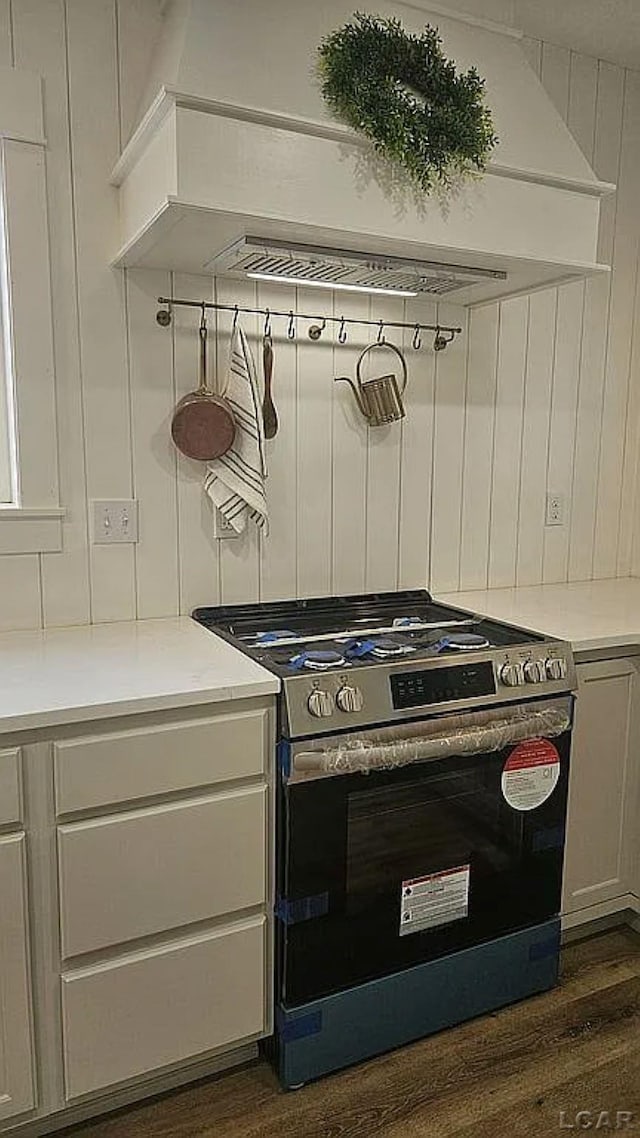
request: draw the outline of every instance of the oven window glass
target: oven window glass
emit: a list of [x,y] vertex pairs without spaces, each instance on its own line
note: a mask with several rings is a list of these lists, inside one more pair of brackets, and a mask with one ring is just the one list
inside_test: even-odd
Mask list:
[[477,764],[472,768],[402,783],[354,792],[349,795],[347,809],[346,914],[362,912],[379,897],[389,893],[400,882],[470,863],[472,856],[477,867],[484,863],[498,873],[506,869],[521,841],[523,820],[521,815],[502,817],[500,802],[483,767]]

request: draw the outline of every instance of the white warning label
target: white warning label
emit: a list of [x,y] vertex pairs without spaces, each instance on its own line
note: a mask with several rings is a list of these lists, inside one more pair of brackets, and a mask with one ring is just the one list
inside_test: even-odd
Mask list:
[[467,917],[468,907],[470,872],[470,865],[466,864],[428,875],[403,881],[401,891],[400,936],[406,935],[445,924]]

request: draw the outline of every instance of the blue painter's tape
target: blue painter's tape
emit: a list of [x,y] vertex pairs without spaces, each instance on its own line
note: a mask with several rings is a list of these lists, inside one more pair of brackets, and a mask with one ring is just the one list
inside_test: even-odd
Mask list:
[[560,826],[544,828],[539,830],[534,833],[532,843],[532,848],[533,852],[539,852],[550,849],[559,848],[563,845],[565,833],[564,826]]
[[559,930],[554,935],[544,940],[534,942],[529,949],[529,957],[530,961],[536,961],[559,955],[560,949],[560,934]]
[[318,1033],[322,1031],[322,1012],[318,1009],[308,1013],[294,1016],[279,1008],[275,1010],[278,1036],[282,1044],[305,1038]]
[[281,740],[277,746],[277,763],[284,778],[288,778],[291,771],[291,748],[288,742]]
[[283,898],[276,899],[275,914],[285,925],[291,925],[325,915],[329,910],[329,892],[298,899],[290,900]]

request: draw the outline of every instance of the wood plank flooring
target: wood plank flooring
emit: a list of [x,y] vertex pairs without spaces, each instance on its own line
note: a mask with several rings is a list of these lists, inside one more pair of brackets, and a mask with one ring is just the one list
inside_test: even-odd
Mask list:
[[[427,1039],[288,1094],[281,1092],[270,1068],[263,1062],[63,1132],[71,1138],[468,1138],[537,1138],[589,1129],[608,1134],[614,1129],[618,1110],[634,1115],[631,1129],[640,1130],[640,936],[625,928],[596,936],[564,949],[561,985],[553,991]],[[617,1134],[628,1130],[621,1116]]]

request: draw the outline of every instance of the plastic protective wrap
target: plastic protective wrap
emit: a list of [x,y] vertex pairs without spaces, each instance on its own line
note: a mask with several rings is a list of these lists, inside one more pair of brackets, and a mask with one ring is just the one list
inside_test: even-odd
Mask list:
[[571,726],[571,704],[562,700],[539,705],[517,706],[498,711],[465,714],[413,724],[405,724],[349,736],[335,737],[321,749],[300,750],[294,755],[293,768],[296,773],[337,774],[391,769],[419,762],[455,756],[493,752],[529,739],[558,737]]

